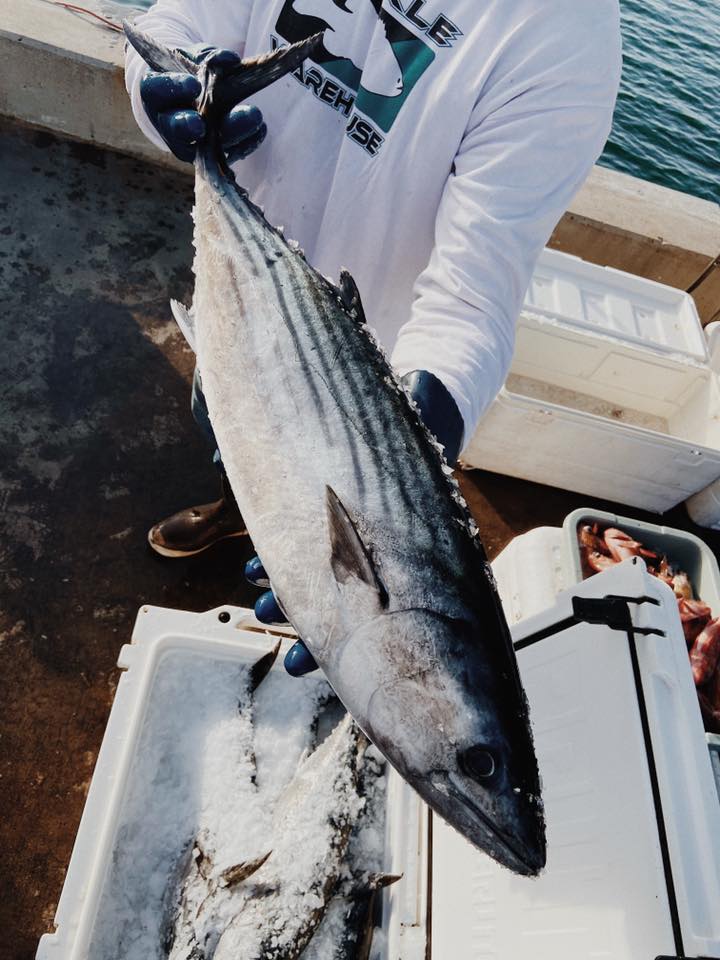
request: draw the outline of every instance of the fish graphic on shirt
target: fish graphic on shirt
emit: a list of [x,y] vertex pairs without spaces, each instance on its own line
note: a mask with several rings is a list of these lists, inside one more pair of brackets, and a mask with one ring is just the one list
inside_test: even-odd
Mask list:
[[[403,78],[402,71],[392,46],[384,32],[377,31],[378,17],[371,0],[344,0],[343,6],[339,6],[331,0],[295,0],[292,7],[298,14],[320,18],[328,25],[323,37],[323,46],[333,56],[349,60],[362,72],[362,87],[369,92],[386,97],[396,97],[403,92]],[[368,48],[368,25],[372,31],[371,43]]]

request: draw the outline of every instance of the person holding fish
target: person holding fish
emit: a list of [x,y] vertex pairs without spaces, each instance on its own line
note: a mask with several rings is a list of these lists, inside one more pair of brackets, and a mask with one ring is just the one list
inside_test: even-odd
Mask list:
[[[322,32],[322,46],[290,74],[257,93],[251,105],[234,101],[232,89],[216,91],[225,111],[218,128],[222,147],[240,182],[272,223],[282,223],[317,271],[336,278],[346,266],[361,290],[365,316],[422,416],[452,465],[504,382],[512,357],[515,323],[538,255],[603,148],[610,128],[621,68],[618,0],[347,0],[159,0],[135,25],[163,44],[183,50],[194,61],[238,62]],[[154,73],[130,47],[125,78],[138,125],[156,145],[191,163],[209,130],[197,107],[201,84],[190,73]],[[247,531],[221,465],[203,394],[201,372],[196,370],[192,395],[192,413],[211,444],[222,482],[218,501],[182,510],[151,528],[148,542],[162,556],[187,557]],[[299,676],[316,666],[308,648],[298,642],[285,660],[289,671]],[[255,605],[258,618],[270,624],[284,619],[276,599],[268,588]],[[261,563],[256,557],[246,570],[253,583],[270,588]]]

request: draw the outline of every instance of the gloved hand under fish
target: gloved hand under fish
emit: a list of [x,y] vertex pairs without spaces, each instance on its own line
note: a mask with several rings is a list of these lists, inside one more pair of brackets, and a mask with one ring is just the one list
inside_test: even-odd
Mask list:
[[240,64],[211,57],[197,62],[126,25],[127,38],[154,71],[194,75],[201,86],[196,108],[208,130],[195,152],[195,288],[192,309],[176,311],[195,346],[208,411],[227,475],[251,537],[285,614],[360,729],[429,805],[474,844],[507,867],[523,875],[536,875],[545,864],[545,837],[539,778],[527,709],[510,636],[483,546],[445,458],[366,326],[358,290],[345,270],[336,285],[309,266],[297,245],[272,226],[236,182],[226,162],[219,129],[228,101],[239,103],[298,66],[319,45],[319,36]]

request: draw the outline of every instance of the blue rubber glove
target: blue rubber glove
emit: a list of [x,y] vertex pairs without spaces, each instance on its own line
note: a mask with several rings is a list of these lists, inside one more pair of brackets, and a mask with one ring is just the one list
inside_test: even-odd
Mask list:
[[[141,82],[140,93],[144,108],[151,122],[174,155],[182,161],[193,162],[198,144],[206,135],[206,124],[195,107],[202,88],[196,77],[182,73],[157,73],[149,72]],[[257,148],[264,139],[267,132],[260,110],[253,105],[227,103],[227,110],[220,124],[220,140],[229,163],[245,158]],[[184,53],[198,63],[207,60],[233,65],[240,63],[241,57],[232,51],[197,45]]]
[[[447,389],[437,377],[426,371],[414,371],[402,377],[402,381],[419,410],[422,420],[443,446],[447,463],[454,464],[462,448],[464,425],[457,405]],[[271,588],[269,578],[257,555],[246,564],[245,574],[249,582],[266,589],[255,604],[255,614],[258,620],[268,625],[280,625],[288,622]],[[305,644],[299,639],[288,652],[284,662],[287,672],[294,676],[301,676],[318,668],[317,664]]]

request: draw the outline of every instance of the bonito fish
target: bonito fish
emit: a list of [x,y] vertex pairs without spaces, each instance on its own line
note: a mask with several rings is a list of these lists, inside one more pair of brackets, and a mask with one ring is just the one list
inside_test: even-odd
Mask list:
[[359,789],[365,739],[350,717],[346,714],[329,737],[304,760],[273,814],[272,855],[246,882],[247,899],[222,934],[212,955],[215,960],[296,960],[307,946],[324,915],[340,876],[352,828],[364,806]]
[[229,479],[251,536],[289,621],[303,638],[337,694],[368,737],[435,811],[496,860],[518,873],[535,876],[545,864],[544,826],[538,774],[525,699],[507,626],[482,545],[447,465],[364,323],[358,290],[346,271],[336,286],[308,265],[298,247],[271,226],[234,179],[217,144],[217,90],[224,101],[245,99],[292,69],[317,47],[317,37],[237,66],[210,57],[199,66],[126,25],[128,39],[154,70],[187,70],[198,75],[203,91],[197,105],[210,129],[195,158],[195,300],[184,324],[192,326],[210,416]]

